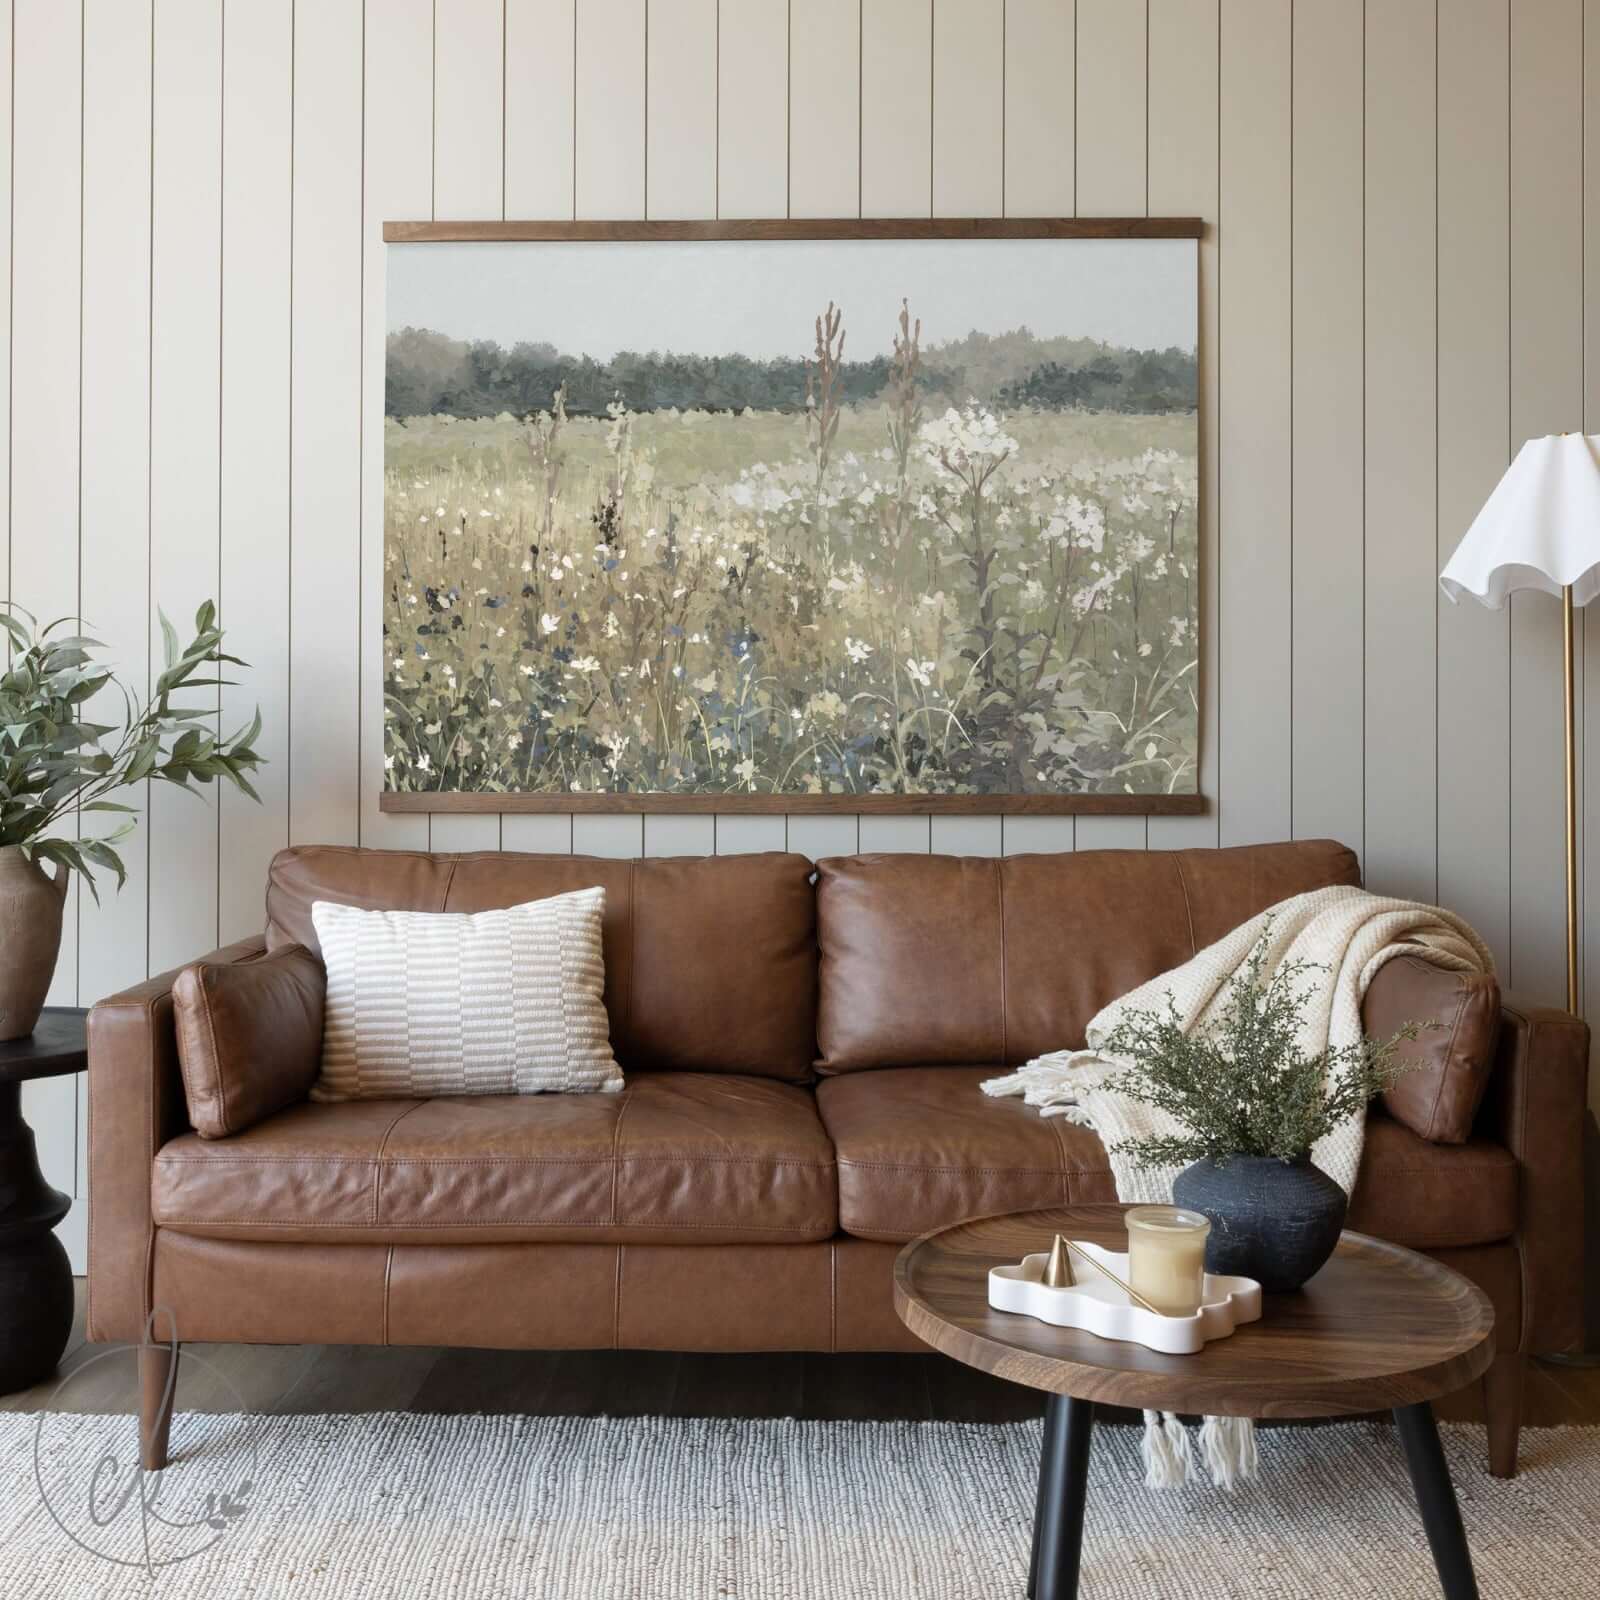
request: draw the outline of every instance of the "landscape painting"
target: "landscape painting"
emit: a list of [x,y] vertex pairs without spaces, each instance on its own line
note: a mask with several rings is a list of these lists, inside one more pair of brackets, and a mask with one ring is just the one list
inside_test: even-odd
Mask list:
[[427,241],[389,245],[383,622],[386,804],[443,809],[452,795],[492,809],[592,809],[969,809],[1189,809],[1199,801],[1197,248],[1193,238],[606,238]]

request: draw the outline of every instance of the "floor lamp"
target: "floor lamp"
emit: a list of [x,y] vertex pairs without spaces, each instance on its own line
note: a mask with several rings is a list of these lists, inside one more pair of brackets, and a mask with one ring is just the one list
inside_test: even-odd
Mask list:
[[[1574,611],[1600,594],[1600,435],[1565,434],[1532,439],[1523,445],[1439,577],[1442,590],[1453,603],[1466,594],[1495,610],[1500,608],[1509,594],[1519,590],[1540,590],[1561,597],[1563,615],[1567,1010],[1579,1016],[1576,738],[1574,682]],[[1593,1366],[1600,1358],[1592,1353],[1550,1358]]]

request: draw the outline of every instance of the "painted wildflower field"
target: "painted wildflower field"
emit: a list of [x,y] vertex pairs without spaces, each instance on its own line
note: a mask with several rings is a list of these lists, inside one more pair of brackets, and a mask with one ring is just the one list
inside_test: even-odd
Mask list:
[[863,794],[1194,793],[1198,734],[1196,440],[1193,349],[1140,350],[1062,333],[978,333],[921,323],[912,297],[881,327],[856,327],[849,304],[813,304],[795,322],[792,357],[564,356],[557,345],[503,344],[405,328],[390,335],[384,612],[387,786],[397,790],[856,795]]

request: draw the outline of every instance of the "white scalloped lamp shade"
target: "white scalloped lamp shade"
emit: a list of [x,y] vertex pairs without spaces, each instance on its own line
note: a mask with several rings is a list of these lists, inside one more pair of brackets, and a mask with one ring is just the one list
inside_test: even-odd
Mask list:
[[1600,592],[1600,437],[1573,433],[1532,439],[1524,444],[1448,562],[1439,580],[1442,590],[1453,603],[1466,594],[1493,609],[1501,608],[1508,594],[1518,590],[1539,589],[1559,597],[1564,586],[1572,585],[1574,606],[1584,606]]

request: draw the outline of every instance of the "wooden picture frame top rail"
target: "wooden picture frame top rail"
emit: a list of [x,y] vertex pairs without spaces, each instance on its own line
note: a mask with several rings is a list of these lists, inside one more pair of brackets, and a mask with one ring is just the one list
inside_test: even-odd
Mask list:
[[1098,239],[1202,239],[1206,224],[1198,217],[1095,218],[915,219],[806,219],[606,221],[499,221],[493,220],[385,221],[382,236],[386,243],[469,242],[679,241],[825,240]]
[[694,814],[970,815],[1198,815],[1206,813],[1207,801],[1202,794],[1097,794],[1032,792],[1016,794],[931,795],[867,793],[804,794],[636,792],[382,791],[379,811],[397,813],[537,814],[609,813]]

